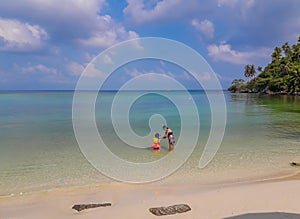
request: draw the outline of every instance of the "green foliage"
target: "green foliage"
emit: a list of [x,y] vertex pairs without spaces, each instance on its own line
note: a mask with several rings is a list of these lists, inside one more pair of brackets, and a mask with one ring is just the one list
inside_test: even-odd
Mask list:
[[234,92],[238,92],[246,88],[246,85],[244,80],[242,79],[234,79],[232,82],[232,86],[228,88],[228,91]]
[[288,42],[284,43],[281,48],[277,47],[276,46],[271,56],[271,62],[264,68],[260,67],[256,68],[259,73],[255,78],[256,70],[254,65],[245,65],[244,77],[251,79],[246,83],[240,81],[241,79],[237,80],[235,79],[232,83],[232,85],[229,89],[234,92],[240,91],[245,89],[249,92],[282,92],[290,94],[300,94],[300,38],[299,36],[298,41],[295,45],[290,46]]

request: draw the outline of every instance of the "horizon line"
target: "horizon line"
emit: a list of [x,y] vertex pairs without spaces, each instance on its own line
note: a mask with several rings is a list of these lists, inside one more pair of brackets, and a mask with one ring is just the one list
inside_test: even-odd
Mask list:
[[169,92],[178,91],[228,91],[225,89],[210,89],[212,90],[196,89],[178,90],[165,90],[161,89],[153,90],[146,90],[148,89],[142,90],[125,90],[111,89],[93,90],[84,90],[66,89],[5,89],[1,90],[0,88],[0,92],[39,92],[37,91],[44,92],[53,92],[57,91],[68,92],[82,91],[83,92],[96,92],[94,91],[101,92],[116,92],[120,91],[124,92],[143,91],[165,91]]

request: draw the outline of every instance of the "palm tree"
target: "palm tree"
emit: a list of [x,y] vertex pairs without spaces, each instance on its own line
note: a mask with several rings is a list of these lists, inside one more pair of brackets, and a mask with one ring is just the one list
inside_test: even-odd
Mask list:
[[253,78],[255,76],[256,72],[255,66],[253,64],[251,65],[250,66],[250,78]]
[[[285,92],[291,94],[300,94],[300,36],[297,43],[293,45],[289,45],[288,41],[280,47],[276,47],[273,52],[271,57],[273,61],[263,68],[259,66],[257,69],[251,64],[245,65],[244,71],[244,75],[248,80],[247,84],[239,80],[234,80],[231,87],[232,91],[243,91],[241,90],[264,92],[269,90],[276,92]],[[256,71],[260,74],[255,78]]]
[[255,76],[256,72],[256,70],[253,64],[251,65],[249,65],[249,64],[245,66],[244,76],[247,78],[251,78]]

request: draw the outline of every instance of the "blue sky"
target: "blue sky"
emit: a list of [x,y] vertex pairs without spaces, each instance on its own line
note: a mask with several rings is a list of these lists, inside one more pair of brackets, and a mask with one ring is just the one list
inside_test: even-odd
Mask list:
[[[182,42],[199,52],[208,62],[217,74],[223,87],[227,88],[233,79],[242,77],[244,64],[254,64],[258,66],[264,66],[270,61],[269,57],[274,47],[279,46],[287,41],[291,44],[295,43],[300,35],[300,1],[296,0],[164,0],[123,0],[23,0],[0,0],[0,90],[49,89],[74,89],[80,75],[88,63],[98,54],[105,49],[121,41],[141,37],[164,37]],[[151,70],[147,64],[143,67],[143,63],[129,69],[117,72],[122,75],[122,81],[114,81],[117,84],[137,73],[142,72],[155,71],[155,67]],[[195,82],[189,81],[191,77],[180,77],[184,84],[189,88],[193,88]],[[172,68],[161,70],[171,74]],[[109,85],[114,88],[113,84]]]

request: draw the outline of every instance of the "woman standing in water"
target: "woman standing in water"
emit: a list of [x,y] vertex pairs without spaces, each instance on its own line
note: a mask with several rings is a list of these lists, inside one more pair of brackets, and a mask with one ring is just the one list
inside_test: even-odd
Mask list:
[[165,135],[161,138],[168,138],[169,146],[169,151],[172,151],[174,148],[175,139],[173,133],[172,129],[169,128],[165,125],[163,125],[163,128],[165,132]]

